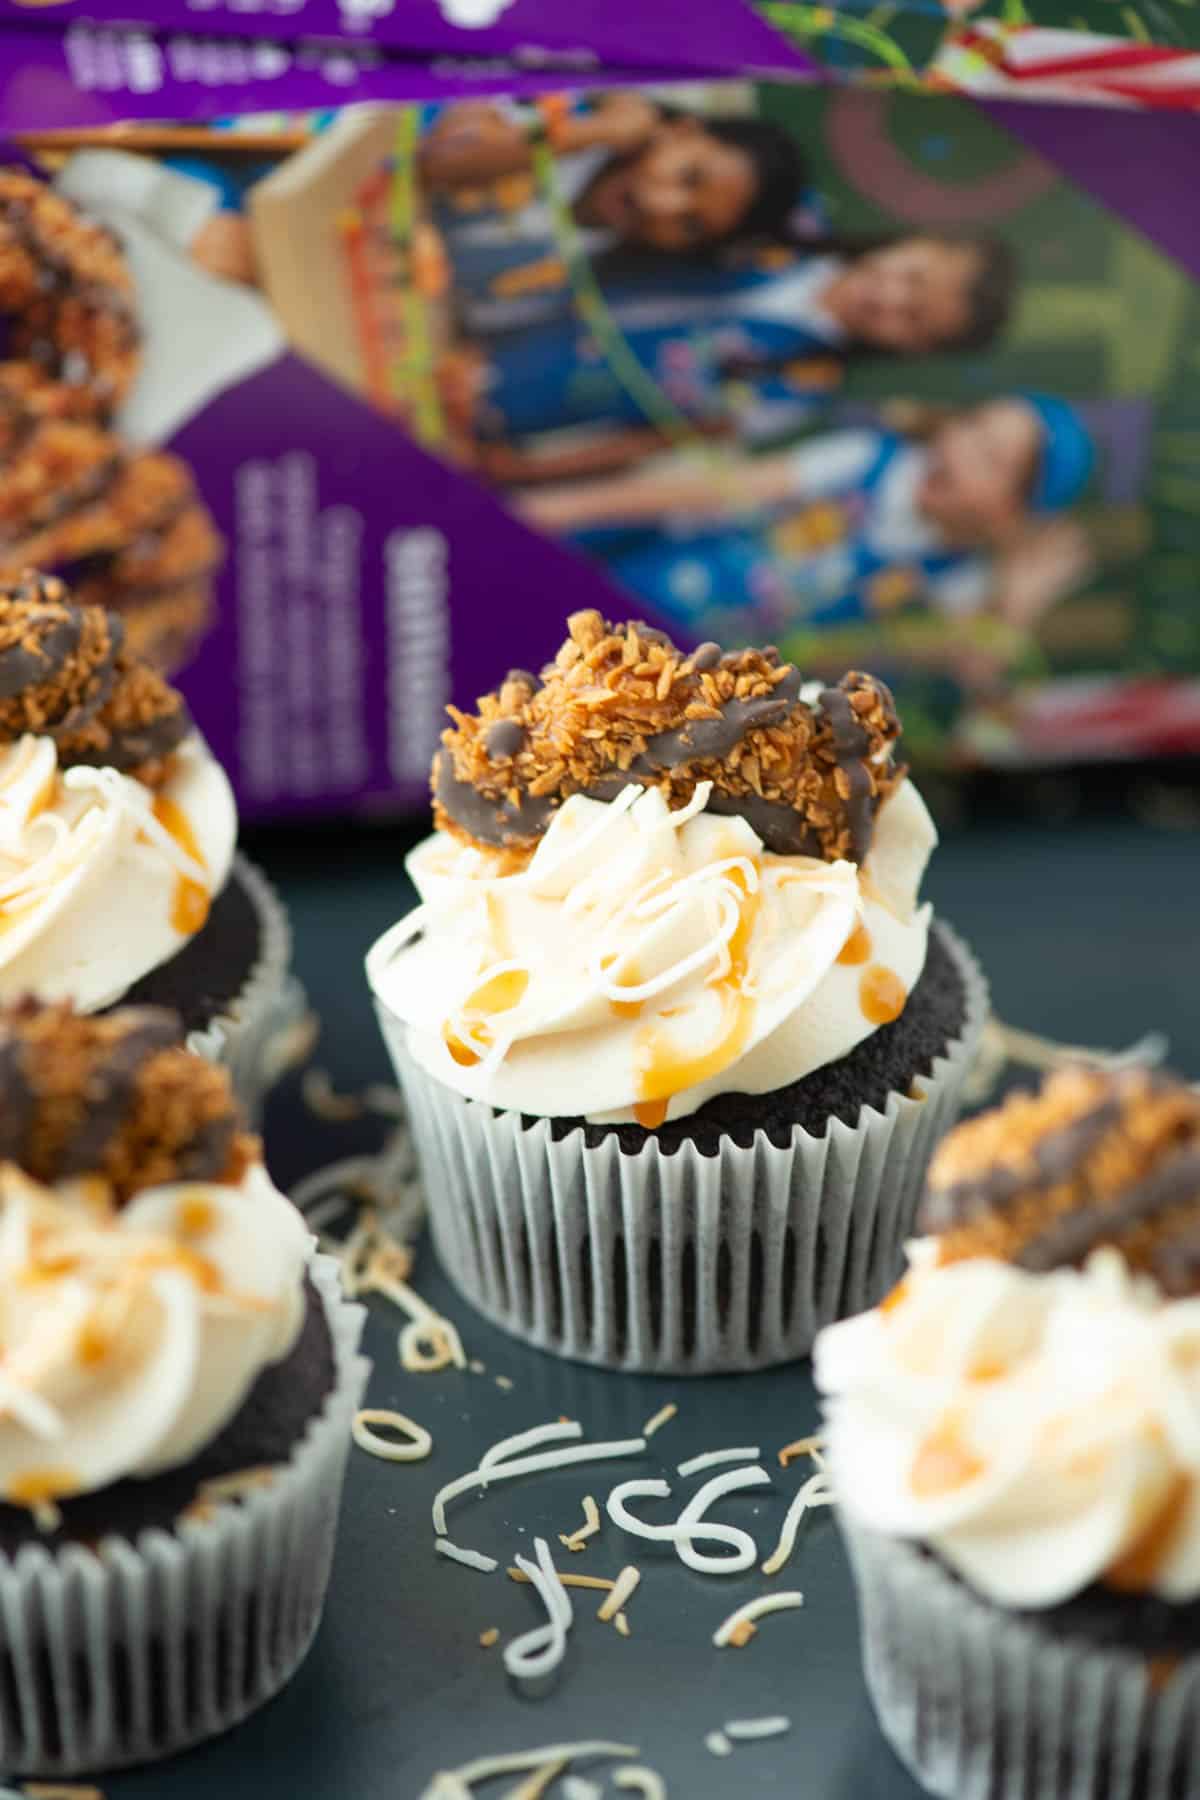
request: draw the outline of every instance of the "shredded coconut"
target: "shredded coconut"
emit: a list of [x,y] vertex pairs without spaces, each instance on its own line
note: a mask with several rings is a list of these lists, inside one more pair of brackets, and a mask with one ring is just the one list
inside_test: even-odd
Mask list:
[[578,1552],[584,1550],[586,1541],[599,1532],[601,1528],[600,1516],[595,1497],[586,1494],[581,1502],[586,1523],[569,1534],[559,1534],[559,1540],[569,1551]]
[[[568,1594],[556,1571],[545,1538],[536,1538],[535,1547],[536,1563],[517,1556],[517,1565],[537,1590],[547,1610],[547,1622],[535,1627],[510,1643],[502,1653],[506,1671],[517,1681],[534,1681],[550,1674],[560,1666],[565,1655],[568,1632],[573,1621],[573,1608]],[[560,1759],[563,1768],[567,1759]]]
[[[352,1424],[352,1435],[355,1443],[365,1451],[383,1460],[402,1462],[420,1461],[429,1456],[433,1447],[432,1437],[427,1430],[400,1412],[389,1409],[361,1409],[355,1414]],[[406,1435],[409,1441],[405,1442],[381,1436],[371,1427],[385,1425]]]
[[752,1635],[755,1620],[775,1612],[803,1607],[804,1595],[796,1589],[759,1596],[747,1602],[729,1615],[713,1634],[713,1644],[718,1647],[724,1647],[732,1643],[739,1646],[746,1639],[741,1635],[743,1627],[749,1627]]
[[480,1458],[478,1466],[481,1470],[490,1469],[526,1451],[531,1451],[549,1443],[567,1440],[577,1440],[583,1436],[583,1426],[577,1421],[558,1420],[504,1438],[489,1447]]
[[665,1405],[649,1419],[645,1423],[642,1428],[642,1434],[645,1438],[649,1439],[664,1425],[676,1417],[678,1412],[678,1406],[672,1402]]
[[715,1730],[708,1733],[704,1740],[706,1748],[713,1756],[726,1757],[732,1754],[732,1744],[722,1731]]
[[620,1612],[636,1590],[641,1580],[641,1572],[632,1565],[627,1565],[619,1573],[609,1595],[601,1604],[597,1613],[597,1618],[608,1623]]
[[729,1739],[749,1741],[782,1735],[791,1729],[791,1720],[785,1716],[774,1715],[758,1718],[727,1721],[724,1727],[724,1733]]
[[613,1783],[617,1788],[639,1794],[646,1800],[667,1800],[666,1784],[658,1773],[641,1765],[625,1765],[613,1771]]
[[[519,1773],[544,1767],[547,1763],[565,1759],[567,1763],[602,1758],[625,1760],[639,1755],[637,1747],[600,1740],[586,1740],[573,1743],[556,1744],[529,1751],[497,1754],[478,1758],[457,1768],[436,1773],[421,1800],[438,1800],[439,1791],[468,1791],[470,1786],[507,1773]],[[438,1789],[438,1783],[455,1782],[459,1786],[454,1790]]]
[[493,1572],[499,1565],[497,1560],[483,1553],[456,1545],[445,1537],[440,1537],[435,1540],[435,1552],[446,1558],[478,1571],[488,1573]]
[[782,1447],[778,1453],[779,1466],[784,1469],[794,1460],[807,1454],[818,1466],[823,1466],[824,1433],[817,1433],[794,1441]]
[[690,1476],[708,1468],[731,1462],[740,1461],[758,1462],[761,1453],[758,1446],[730,1448],[703,1453],[677,1465],[677,1473],[681,1476]]
[[769,1576],[777,1574],[788,1562],[793,1552],[800,1523],[806,1511],[833,1503],[833,1495],[828,1486],[828,1477],[824,1469],[819,1471],[803,1483],[788,1509],[777,1546],[771,1555],[762,1565],[762,1572]]
[[[770,1477],[764,1469],[737,1469],[713,1478],[693,1496],[673,1524],[651,1525],[630,1514],[626,1502],[634,1498],[668,1498],[672,1489],[663,1480],[637,1479],[620,1484],[610,1492],[606,1505],[610,1517],[620,1528],[646,1540],[672,1543],[684,1564],[700,1572],[730,1574],[743,1572],[757,1561],[757,1545],[746,1531],[703,1518],[708,1506],[726,1493],[769,1483]],[[729,1545],[734,1551],[733,1556],[708,1556],[694,1548],[697,1540]]]
[[433,1522],[436,1535],[445,1535],[445,1507],[450,1500],[475,1487],[487,1487],[494,1482],[511,1479],[523,1474],[540,1472],[577,1463],[616,1459],[641,1453],[645,1448],[645,1439],[637,1439],[588,1444],[540,1453],[483,1469],[477,1468],[443,1486],[433,1498]]

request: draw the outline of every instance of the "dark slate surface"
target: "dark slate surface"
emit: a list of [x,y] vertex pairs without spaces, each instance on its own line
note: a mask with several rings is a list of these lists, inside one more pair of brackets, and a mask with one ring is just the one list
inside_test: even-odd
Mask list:
[[[337,1564],[327,1617],[308,1661],[284,1695],[229,1737],[167,1765],[106,1779],[107,1800],[261,1800],[264,1794],[319,1800],[417,1800],[434,1771],[484,1753],[591,1735],[636,1744],[678,1797],[707,1800],[739,1793],[804,1795],[805,1800],[909,1800],[918,1793],[879,1738],[860,1679],[853,1596],[830,1515],[813,1515],[782,1582],[805,1591],[806,1609],[767,1620],[746,1650],[714,1651],[709,1636],[726,1611],[768,1584],[757,1575],[722,1580],[690,1574],[667,1549],[625,1542],[611,1525],[570,1568],[608,1575],[635,1559],[645,1576],[628,1610],[633,1636],[624,1641],[581,1600],[565,1666],[551,1695],[531,1701],[511,1692],[496,1651],[478,1647],[478,1633],[495,1624],[507,1638],[538,1619],[534,1596],[504,1579],[450,1566],[433,1555],[428,1503],[436,1486],[469,1467],[494,1438],[565,1413],[582,1420],[589,1435],[629,1436],[668,1398],[681,1409],[653,1442],[665,1472],[688,1454],[721,1445],[758,1443],[772,1465],[777,1446],[815,1426],[815,1404],[806,1368],[698,1383],[618,1377],[556,1363],[518,1346],[478,1321],[446,1288],[426,1250],[415,1277],[422,1291],[458,1319],[469,1354],[487,1364],[486,1375],[406,1376],[396,1365],[396,1318],[377,1305],[367,1339],[376,1364],[370,1399],[408,1411],[434,1433],[435,1455],[423,1465],[388,1465],[353,1451]],[[1066,828],[991,825],[956,834],[940,850],[929,887],[937,904],[970,939],[992,976],[997,1011],[1009,1021],[1074,1042],[1119,1044],[1154,1026],[1169,1032],[1175,1065],[1200,1076],[1200,1016],[1195,997],[1200,838],[1125,824],[1088,823]],[[282,886],[295,920],[299,967],[326,1022],[322,1059],[345,1088],[382,1076],[385,1066],[358,971],[367,944],[407,904],[397,836],[346,843],[309,836],[252,845]],[[453,1505],[452,1536],[503,1558],[577,1522],[582,1493],[602,1494],[636,1465],[612,1465],[511,1483]],[[361,1127],[313,1125],[292,1091],[279,1096],[269,1126],[269,1150],[281,1180],[359,1146]],[[766,1555],[803,1469],[796,1464],[767,1491],[730,1498],[720,1515],[754,1530]],[[781,1712],[792,1718],[791,1735],[714,1760],[703,1747],[704,1734],[725,1719]],[[503,1795],[516,1777],[483,1790]]]

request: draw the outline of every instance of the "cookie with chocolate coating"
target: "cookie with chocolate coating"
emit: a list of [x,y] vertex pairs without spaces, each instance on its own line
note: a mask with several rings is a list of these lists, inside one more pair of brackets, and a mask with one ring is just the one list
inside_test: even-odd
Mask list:
[[1103,1244],[1117,1247],[1133,1267],[1152,1274],[1170,1294],[1200,1292],[1200,1092],[1166,1073],[1142,1069],[1107,1072],[1081,1067],[1056,1072],[1037,1093],[1012,1095],[1002,1106],[962,1125],[946,1139],[933,1160],[919,1227],[938,1238],[941,1261],[993,1255],[1035,1272],[1080,1265]]
[[237,1183],[256,1152],[256,1143],[246,1132],[225,1071],[186,1051],[179,1017],[160,1007],[124,1007],[92,1017],[78,1013],[67,1003],[45,1005],[29,1000],[0,1010],[0,1161],[12,1162],[46,1185],[77,1177],[100,1176],[121,1202],[146,1187],[187,1180]]
[[770,648],[724,651],[708,643],[689,655],[652,626],[606,623],[597,612],[581,612],[568,621],[568,639],[538,680],[518,669],[470,715],[454,708],[432,771],[435,820],[456,836],[515,853],[530,853],[562,802],[575,793],[610,801],[630,782],[661,789],[672,807],[685,805],[700,782],[712,783],[708,810],[743,817],[773,852],[862,861],[869,851],[876,811],[904,773],[889,756],[900,729],[891,695],[881,682],[857,672],[806,698],[801,673]]

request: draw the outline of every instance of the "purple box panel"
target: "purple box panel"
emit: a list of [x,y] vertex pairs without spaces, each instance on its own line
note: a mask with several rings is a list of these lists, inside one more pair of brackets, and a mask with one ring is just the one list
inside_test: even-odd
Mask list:
[[[501,57],[537,65],[548,57],[585,68],[601,65],[728,74],[734,70],[768,73],[812,69],[812,63],[754,11],[745,0],[706,0],[701,7],[656,6],[648,9],[609,0],[399,0],[260,0],[254,4],[222,4],[217,0],[58,0],[50,26],[57,31],[81,21],[103,26],[143,25],[158,31],[275,39],[332,38],[427,57]],[[0,0],[0,28],[47,24],[43,10],[17,0]]]
[[294,356],[287,355],[213,399],[172,441],[171,448],[204,475],[204,497],[230,549],[219,587],[217,621],[180,680],[198,721],[234,779],[244,811],[258,817],[423,802],[430,760],[451,697],[467,705],[494,684],[497,669],[540,663],[561,635],[564,613],[588,605],[619,612],[625,600],[600,571],[522,526],[484,489],[423,452],[399,428]]

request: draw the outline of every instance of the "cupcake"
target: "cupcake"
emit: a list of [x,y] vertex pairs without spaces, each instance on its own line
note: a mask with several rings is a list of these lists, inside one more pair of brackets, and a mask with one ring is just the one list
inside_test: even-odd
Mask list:
[[0,1708],[0,1767],[27,1775],[62,1775],[154,1759],[229,1727],[283,1686],[308,1648],[322,1608],[352,1417],[366,1376],[357,1348],[362,1312],[342,1302],[335,1264],[314,1252],[301,1217],[270,1183],[223,1072],[186,1050],[179,1021],[162,1009],[124,1008],[95,1017],[30,1001],[0,1011]]
[[886,687],[855,673],[833,688],[810,686],[772,650],[679,652],[659,631],[583,612],[541,678],[514,670],[472,716],[454,710],[433,770],[436,832],[408,860],[421,905],[372,947],[367,970],[422,1157],[434,1240],[451,1279],[489,1317],[539,1346],[609,1366],[684,1372],[759,1367],[806,1353],[819,1325],[880,1295],[894,1276],[932,1145],[950,1121],[986,1009],[983,983],[969,954],[917,898],[935,832],[920,797],[893,755],[900,728]]
[[167,1006],[180,1013],[195,1049],[228,1063],[243,1101],[253,1114],[269,1079],[277,1035],[296,1018],[297,993],[288,983],[289,936],[283,911],[259,871],[235,855],[237,816],[228,780],[195,729],[182,697],[126,645],[121,619],[97,606],[76,605],[59,579],[28,573],[16,585],[0,586],[0,1004],[30,994],[45,1000],[70,999],[81,1012],[98,1012],[120,1001]]
[[883,1729],[901,1758],[932,1792],[958,1800],[1178,1800],[1200,1792],[1200,1093],[1160,1073],[1070,1071],[953,1132],[935,1158],[906,1277],[879,1309],[823,1332],[816,1350],[816,1376],[827,1397],[830,1465],[859,1591],[867,1679]]

